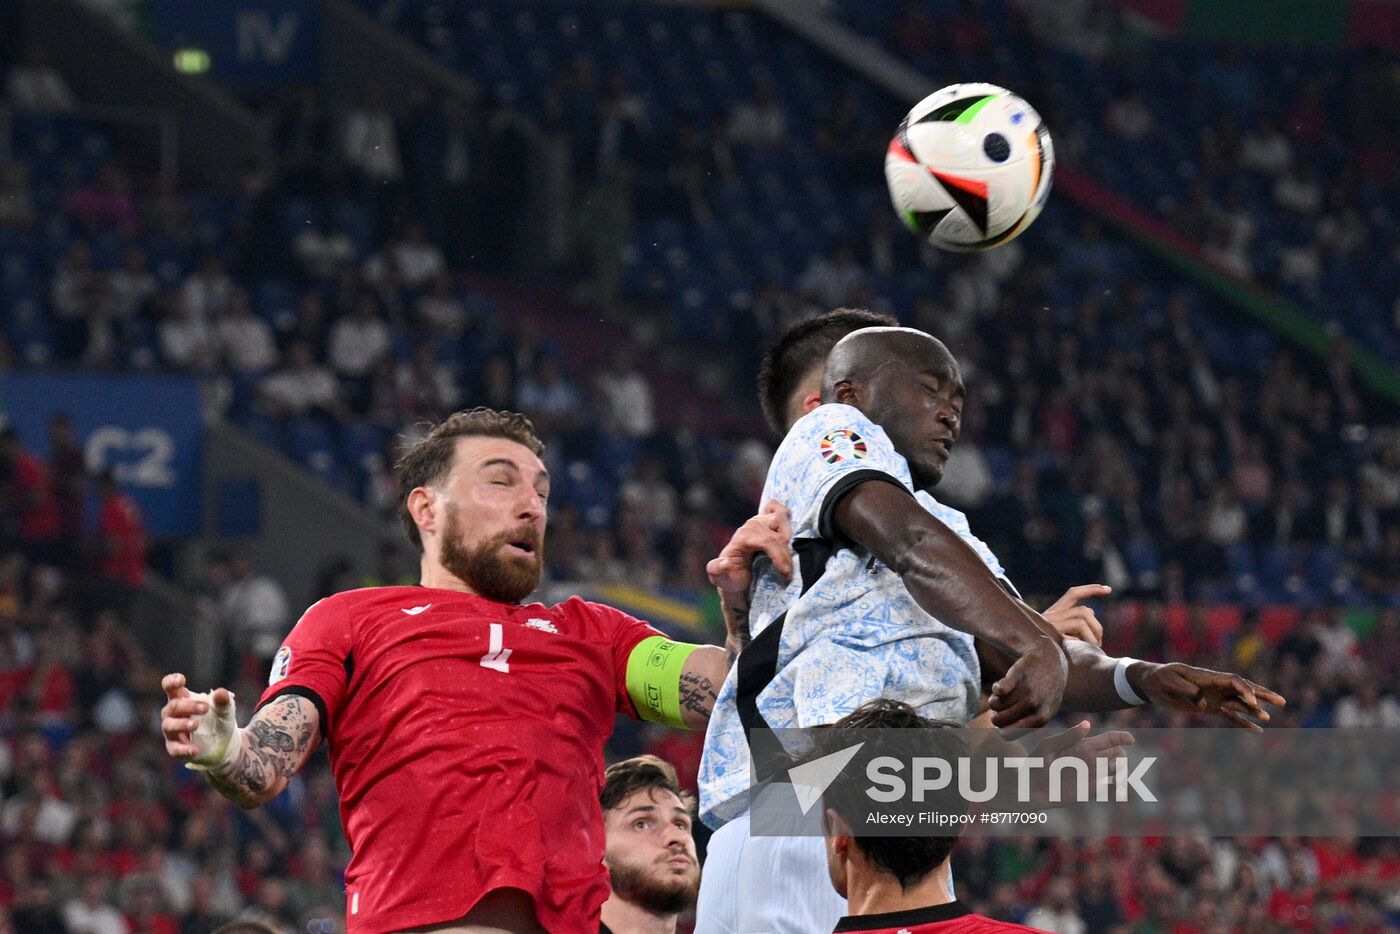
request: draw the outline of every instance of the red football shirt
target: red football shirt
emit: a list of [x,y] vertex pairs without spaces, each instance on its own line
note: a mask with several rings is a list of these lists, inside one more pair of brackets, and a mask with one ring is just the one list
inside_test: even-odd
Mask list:
[[286,692],[308,697],[318,708],[339,795],[342,822],[353,852],[346,874],[348,934],[375,934],[461,918],[490,889],[514,886],[532,895],[543,927],[560,932],[595,930],[610,886],[602,864],[605,838],[599,796],[603,779],[603,750],[618,711],[635,716],[625,688],[625,662],[636,645],[658,631],[613,608],[574,598],[554,607],[509,605],[454,591],[416,587],[384,587],[351,591],[327,598],[310,607],[283,643],[259,706]]
[[134,501],[121,492],[103,499],[99,513],[98,534],[107,550],[101,559],[99,570],[102,576],[123,581],[133,586],[140,586],[144,579],[146,551],[146,534],[139,510]]
[[1004,931],[1036,932],[1041,930],[1012,923],[999,921],[972,913],[966,906],[956,900],[949,903],[923,908],[868,915],[847,916],[841,919],[834,930],[839,934],[940,934],[987,934]]

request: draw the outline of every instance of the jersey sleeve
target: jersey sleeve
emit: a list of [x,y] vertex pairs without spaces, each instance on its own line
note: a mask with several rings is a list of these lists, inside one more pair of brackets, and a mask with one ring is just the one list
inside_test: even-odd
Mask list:
[[320,730],[323,740],[329,733],[330,727],[345,699],[352,662],[353,635],[351,617],[345,600],[332,597],[317,602],[308,609],[287,636],[274,659],[267,687],[258,704],[259,710],[278,696],[291,694],[307,698],[316,706],[320,720]]
[[896,452],[886,433],[854,407],[830,403],[819,407],[796,422],[782,443],[770,469],[764,500],[776,499],[788,507],[794,538],[836,538],[830,524],[831,511],[842,496],[861,482],[873,480],[895,483],[912,493],[912,482],[906,460]]
[[644,640],[656,636],[666,638],[665,634],[645,622],[607,605],[595,603],[575,597],[569,601],[571,611],[587,616],[599,638],[610,645],[612,661],[611,681],[613,686],[615,711],[637,719],[638,714],[630,698],[626,683],[628,663],[633,650]]

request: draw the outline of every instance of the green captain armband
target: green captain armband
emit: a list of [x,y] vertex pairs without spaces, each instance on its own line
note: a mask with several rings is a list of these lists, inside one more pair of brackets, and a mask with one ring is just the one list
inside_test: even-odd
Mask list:
[[673,641],[661,636],[651,636],[638,643],[628,658],[625,681],[628,695],[641,719],[676,727],[684,727],[680,702],[680,675],[686,660],[699,645]]

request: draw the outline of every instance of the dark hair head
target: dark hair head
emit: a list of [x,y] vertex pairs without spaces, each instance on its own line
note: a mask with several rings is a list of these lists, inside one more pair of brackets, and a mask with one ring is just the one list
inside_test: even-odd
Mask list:
[[890,315],[865,309],[840,308],[800,322],[788,328],[766,352],[760,365],[757,384],[760,402],[769,427],[779,436],[785,435],[788,426],[787,411],[789,397],[812,369],[822,367],[831,349],[847,334],[869,327],[898,326],[899,322]]
[[656,756],[647,754],[627,759],[613,764],[606,769],[604,786],[600,799],[603,810],[608,811],[618,807],[635,793],[642,790],[660,790],[669,792],[677,796],[688,811],[693,810],[693,798],[681,788],[675,768],[671,764]]
[[407,507],[408,496],[414,489],[439,483],[447,476],[453,464],[457,440],[466,437],[493,437],[507,439],[521,444],[538,456],[543,456],[544,446],[536,434],[532,422],[522,414],[481,407],[455,413],[431,429],[428,434],[406,451],[395,465],[400,491],[401,518],[409,538],[421,553],[423,547],[421,535]]
[[[910,836],[904,837],[853,835],[854,843],[876,869],[894,876],[903,890],[908,890],[923,880],[950,856],[957,837]],[[860,827],[871,807],[865,791],[869,784],[866,778],[866,766],[873,758],[902,752],[890,738],[878,736],[868,741],[823,794],[823,806],[838,813],[851,828]],[[878,699],[866,703],[830,727],[832,731],[859,729],[963,729],[959,723],[922,717],[913,707],[900,701]],[[819,755],[849,742],[850,737],[834,732],[819,744]],[[953,809],[965,807],[959,799],[948,803]]]

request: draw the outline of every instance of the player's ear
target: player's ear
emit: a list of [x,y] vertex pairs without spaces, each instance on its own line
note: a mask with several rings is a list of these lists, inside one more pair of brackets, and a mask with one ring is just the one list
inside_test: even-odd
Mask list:
[[836,383],[834,387],[834,396],[833,401],[841,404],[850,405],[857,405],[858,401],[859,395],[856,385],[852,380],[846,379]]
[[811,412],[822,404],[820,392],[814,392],[804,397],[801,404],[802,414],[804,415]]
[[822,821],[824,834],[831,843],[836,853],[843,856],[854,834],[849,822],[835,809],[827,808],[823,810]]
[[434,488],[421,486],[413,489],[408,496],[406,507],[410,516],[418,527],[420,535],[437,532],[434,508],[438,494]]

